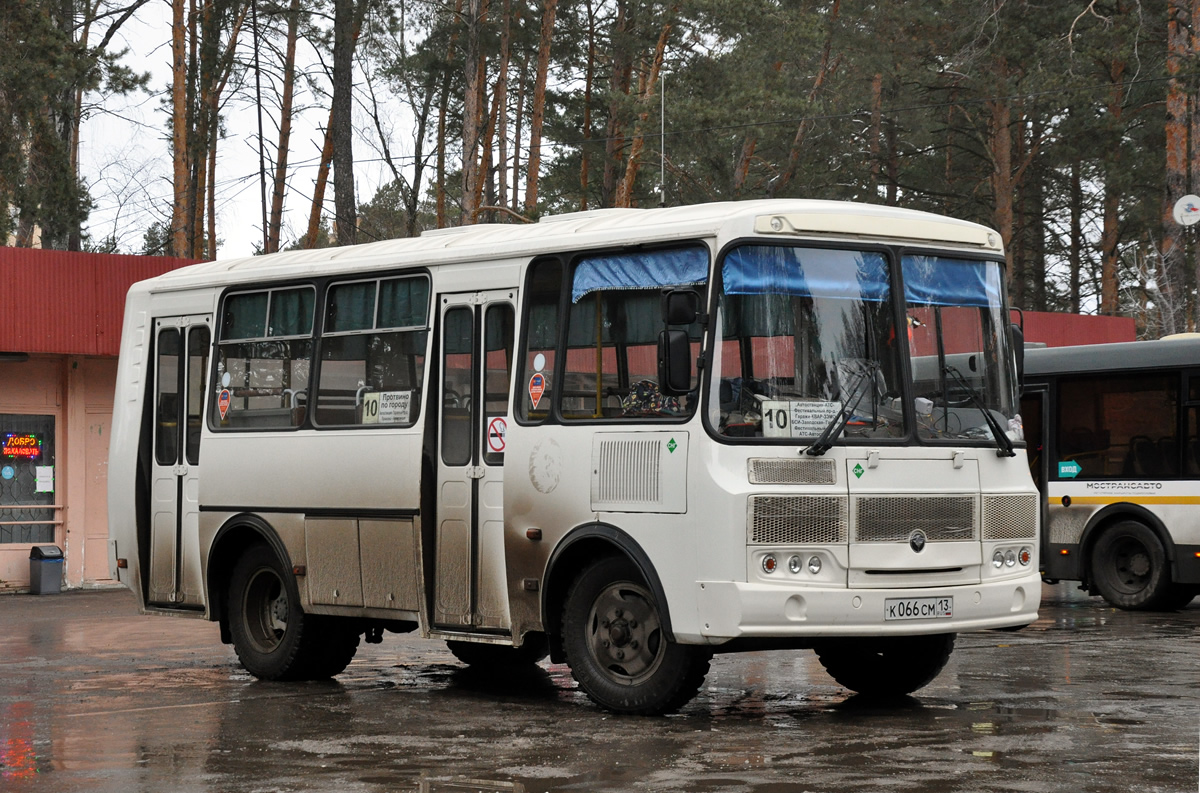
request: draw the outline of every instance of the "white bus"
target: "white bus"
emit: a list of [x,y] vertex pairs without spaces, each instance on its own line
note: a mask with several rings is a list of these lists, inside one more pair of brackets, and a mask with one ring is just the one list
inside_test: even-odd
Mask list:
[[1200,337],[1030,350],[1026,354],[1026,382],[1022,397],[1033,475],[1046,496],[1046,529],[1043,539],[1042,571],[1048,580],[1077,580],[1090,594],[1098,594],[1115,607],[1134,610],[1174,610],[1186,606],[1200,591]]
[[266,680],[329,677],[346,668],[359,644],[395,630],[441,639],[467,664],[568,663],[581,688],[602,708],[656,714],[677,708],[698,692],[714,652],[811,647],[837,682],[862,693],[909,693],[932,681],[950,657],[956,632],[1024,626],[1035,619],[1039,601],[1037,492],[1021,453],[1014,350],[1006,307],[999,235],[977,225],[912,211],[856,204],[788,200],[570,214],[527,225],[487,225],[426,232],[418,238],[199,264],[133,286],[126,305],[110,464],[110,521],[114,571],[152,612],[188,612],[217,622],[247,670]]

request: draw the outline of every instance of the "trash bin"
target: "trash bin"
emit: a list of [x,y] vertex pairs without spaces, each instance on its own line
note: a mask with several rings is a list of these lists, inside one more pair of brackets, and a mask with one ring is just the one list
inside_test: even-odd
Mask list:
[[63,573],[63,553],[61,549],[53,545],[33,546],[30,552],[30,593],[39,595],[60,593]]

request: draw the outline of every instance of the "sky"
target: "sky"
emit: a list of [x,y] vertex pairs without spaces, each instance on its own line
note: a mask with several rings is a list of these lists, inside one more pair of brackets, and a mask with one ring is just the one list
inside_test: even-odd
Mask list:
[[[80,175],[88,184],[95,205],[84,228],[97,243],[115,234],[120,252],[141,252],[145,230],[153,221],[169,219],[172,196],[168,117],[163,101],[170,96],[170,2],[160,0],[144,6],[119,32],[111,48],[129,47],[130,53],[123,61],[129,67],[152,75],[147,90],[128,96],[103,97],[92,93],[84,102],[101,103],[81,124]],[[263,242],[256,109],[248,100],[235,99],[226,104],[223,117],[228,134],[218,145],[216,208],[219,259],[249,255]],[[321,128],[329,116],[325,98],[312,95],[298,80],[296,102],[305,108],[293,121],[288,193],[285,199],[283,245],[298,238],[305,231],[323,136]],[[369,200],[378,186],[390,179],[362,137],[354,141],[358,202]],[[263,129],[268,142],[276,135],[274,121],[264,114]],[[316,55],[302,47],[297,59],[316,62]],[[332,182],[326,190],[327,209],[332,207]],[[270,188],[270,165],[268,161],[268,199]],[[243,34],[249,42],[249,25]]]

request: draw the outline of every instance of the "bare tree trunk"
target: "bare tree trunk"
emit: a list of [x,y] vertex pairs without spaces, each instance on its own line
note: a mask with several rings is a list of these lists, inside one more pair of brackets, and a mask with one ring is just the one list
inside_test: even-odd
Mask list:
[[758,137],[755,133],[747,133],[744,140],[734,168],[732,183],[732,192],[735,197],[740,196],[744,190],[751,164],[757,147]]
[[1173,205],[1186,191],[1187,163],[1187,99],[1183,82],[1179,77],[1185,65],[1188,54],[1188,24],[1190,16],[1184,4],[1185,0],[1168,0],[1167,72],[1170,77],[1167,87],[1165,132],[1166,150],[1165,194],[1163,199],[1161,257],[1158,281],[1164,304],[1162,308],[1162,329],[1164,334],[1176,333],[1184,324],[1181,310],[1184,303],[1182,271],[1184,256],[1182,228],[1173,219]]
[[669,10],[657,41],[648,75],[643,72],[638,99],[643,105],[635,126],[635,134],[628,154],[625,174],[613,204],[619,207],[633,206],[633,191],[644,143],[643,126],[648,118],[650,101],[655,95],[655,89],[665,54],[665,49],[673,24],[673,18],[679,7],[678,3]]
[[498,184],[498,195],[495,203],[501,206],[508,206],[508,159],[507,138],[508,78],[511,54],[511,0],[503,0],[502,12],[503,16],[503,25],[501,37],[501,48],[494,100],[496,117],[498,148],[497,166]]
[[[1013,286],[1012,258],[1013,218],[1012,138],[1010,127],[1010,109],[1006,99],[1000,98],[986,102],[990,115],[989,133],[992,165],[991,183],[994,205],[993,216],[995,226],[1001,236],[1007,257],[1009,288]],[[1006,70],[998,73],[1005,74]],[[999,60],[1004,61],[1002,55]]]
[[318,240],[322,210],[327,183],[333,155],[332,114],[331,110],[329,122],[326,127],[320,163],[315,184],[308,225],[304,243],[304,248],[315,248]]
[[623,162],[625,117],[621,98],[630,92],[632,76],[633,55],[629,48],[630,24],[624,3],[618,3],[618,12],[611,31],[612,51],[609,57],[611,68],[609,87],[608,119],[605,132],[605,157],[603,165],[601,189],[601,206],[612,206],[618,189],[618,172]]
[[872,198],[876,198],[881,167],[879,159],[880,149],[882,97],[882,73],[877,72],[874,76],[872,82],[872,104],[871,121],[869,133],[870,179],[869,184]]
[[294,95],[296,47],[299,24],[300,0],[291,0],[287,13],[287,29],[282,79],[283,83],[280,110],[279,136],[276,151],[275,173],[273,178],[272,199],[268,227],[266,254],[279,250],[284,198],[286,187],[286,172],[289,154]]
[[357,241],[357,212],[355,194],[353,159],[353,60],[360,14],[365,12],[366,0],[334,0],[334,42],[332,78],[331,125],[333,144],[333,155],[336,237],[338,245],[351,245]]
[[[831,60],[831,53],[834,30],[834,24],[839,16],[841,0],[834,0],[828,13],[829,25],[819,67],[808,95],[809,105],[816,101],[825,82],[837,70],[840,58]],[[769,194],[772,198],[788,187],[795,174],[805,139],[812,125],[811,121],[805,117],[798,126],[789,153],[788,161],[783,173],[771,186]]]
[[[1121,170],[1120,147],[1114,145],[1105,163],[1106,170],[1101,241],[1101,288],[1099,312],[1105,315],[1116,315],[1119,310],[1119,289],[1118,276],[1119,212],[1121,195],[1116,176]],[[1114,130],[1114,138],[1122,120],[1125,87],[1123,81],[1126,65],[1124,61],[1114,60],[1110,66],[1110,81],[1112,85],[1107,109],[1109,118]]]
[[551,41],[556,14],[558,0],[544,0],[534,92],[530,128],[530,151],[527,165],[526,188],[524,205],[526,214],[533,214],[536,208],[538,196],[538,183],[541,155],[540,149],[545,108],[545,92],[549,65]]
[[519,191],[523,134],[523,126],[525,115],[525,109],[526,89],[528,73],[528,54],[523,57],[519,77],[514,136],[512,175],[512,201],[511,208],[514,214],[519,214]]
[[588,210],[588,189],[592,131],[592,93],[595,70],[596,53],[595,38],[595,12],[593,0],[586,0],[587,26],[587,45],[588,49],[585,76],[583,122],[583,143],[581,150],[580,183],[581,190],[580,211]]
[[1069,311],[1078,315],[1080,309],[1080,302],[1083,237],[1082,226],[1083,196],[1080,159],[1076,156],[1071,163],[1069,198],[1070,224],[1069,281]]
[[171,227],[171,255],[182,256],[187,249],[187,199],[190,169],[188,161],[187,52],[187,29],[185,25],[185,11],[187,0],[172,0],[172,127],[173,197]]
[[461,208],[460,225],[474,224],[477,205],[476,194],[477,183],[480,179],[478,152],[481,128],[481,102],[482,96],[480,74],[483,67],[483,60],[480,49],[480,32],[486,13],[487,0],[466,0],[464,18],[466,29],[463,70],[464,80],[463,129],[461,182]]

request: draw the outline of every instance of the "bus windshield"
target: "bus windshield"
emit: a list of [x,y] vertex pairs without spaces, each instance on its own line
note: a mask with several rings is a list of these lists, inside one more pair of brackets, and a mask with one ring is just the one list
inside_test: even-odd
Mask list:
[[[906,256],[901,259],[907,309],[907,333],[912,364],[918,436],[930,440],[995,439],[990,424],[1005,431],[1013,440],[1021,440],[1015,409],[1015,391],[1002,302],[1002,274],[999,263],[934,256]],[[982,410],[987,409],[995,421],[989,423]]]
[[717,309],[713,372],[709,406],[711,423],[724,436],[814,439],[848,407],[849,418],[843,434],[851,438],[897,438],[907,435],[902,400],[902,372],[887,256],[883,252],[748,244],[733,248],[723,260]]

